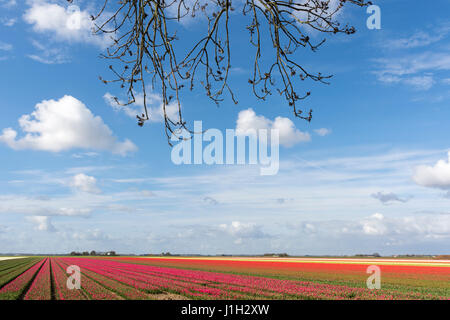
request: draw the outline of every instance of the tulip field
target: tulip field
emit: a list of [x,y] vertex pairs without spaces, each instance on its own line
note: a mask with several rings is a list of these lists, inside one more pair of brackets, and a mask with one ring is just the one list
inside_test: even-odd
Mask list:
[[[450,260],[345,259],[311,258],[254,258],[232,257],[228,258],[184,257],[22,257],[14,259],[0,259],[0,300],[137,300],[226,299],[319,299],[345,300],[440,299],[450,299]],[[366,285],[367,274],[366,270],[369,265],[377,265],[381,271],[381,289],[368,289]],[[80,270],[80,287],[70,289],[67,284],[71,277],[67,272],[68,266],[78,266]]]

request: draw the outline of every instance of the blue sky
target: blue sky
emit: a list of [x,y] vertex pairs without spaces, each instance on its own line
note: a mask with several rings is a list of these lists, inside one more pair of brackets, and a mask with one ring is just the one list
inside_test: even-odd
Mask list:
[[[125,253],[158,253],[164,251],[202,254],[285,252],[292,254],[419,253],[448,253],[450,237],[450,198],[449,127],[446,121],[450,116],[450,40],[449,1],[439,0],[431,6],[425,2],[402,0],[375,2],[381,9],[381,30],[369,30],[366,26],[367,13],[361,8],[345,8],[338,18],[356,26],[357,33],[351,36],[339,35],[327,37],[327,42],[316,54],[300,49],[299,60],[310,70],[334,75],[330,86],[306,81],[298,90],[312,92],[304,107],[315,110],[311,124],[293,117],[284,100],[276,94],[263,103],[254,99],[247,82],[250,71],[248,64],[253,55],[244,44],[249,36],[239,31],[246,22],[238,15],[234,16],[232,31],[239,35],[234,41],[232,84],[239,101],[236,106],[227,98],[218,108],[200,91],[184,92],[181,101],[186,121],[203,120],[203,128],[236,129],[240,119],[251,126],[259,121],[272,125],[277,117],[289,119],[285,143],[280,146],[280,170],[276,176],[260,176],[258,165],[174,165],[158,114],[160,105],[158,92],[152,92],[155,120],[140,128],[133,117],[133,110],[117,110],[111,106],[108,95],[125,99],[124,92],[114,85],[104,85],[97,77],[109,77],[108,62],[99,57],[107,40],[91,35],[88,27],[76,31],[63,28],[66,1],[21,1],[1,0],[0,5],[0,157],[0,252],[61,253],[77,250],[114,250]],[[193,34],[202,29],[202,20],[179,23],[181,46],[189,44]],[[95,5],[86,1],[76,1],[84,15],[96,11]],[[311,37],[320,40],[322,36],[314,32]]]

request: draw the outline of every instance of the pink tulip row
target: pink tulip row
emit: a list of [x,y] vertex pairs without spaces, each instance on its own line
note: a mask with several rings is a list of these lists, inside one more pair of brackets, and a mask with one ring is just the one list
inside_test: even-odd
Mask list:
[[82,290],[69,290],[67,287],[67,280],[68,276],[65,270],[56,263],[57,259],[51,258],[51,267],[52,275],[54,283],[55,291],[55,295],[57,300],[84,300],[88,297],[84,294]]
[[[232,293],[245,294],[251,296],[273,298],[278,294],[287,294],[282,290],[272,290],[272,283],[267,284],[267,281],[274,282],[280,287],[280,280],[276,280],[264,278],[239,276],[199,271],[195,271],[126,264],[110,261],[86,259],[66,259],[71,263],[76,264],[93,272],[100,272],[109,277],[114,277],[117,281],[120,274],[121,281],[131,285],[137,289],[142,289],[148,291],[154,291],[155,287],[159,290],[172,291],[193,297],[212,298],[236,298]],[[302,290],[291,294],[298,295],[301,293],[303,297],[309,291]],[[316,292],[312,291],[313,296],[309,298],[321,298]],[[236,286],[231,290],[230,284]],[[270,286],[269,290],[266,286]]]
[[[81,281],[81,288],[86,292],[87,292],[90,297],[95,300],[118,300],[122,299],[120,296],[102,286],[93,280],[87,277],[82,276]],[[55,259],[59,265],[63,270],[67,270],[68,265],[64,260],[60,259],[60,260]],[[69,291],[79,291],[80,289],[73,289]],[[66,285],[65,291],[69,290]]]
[[124,283],[136,289],[154,293],[165,291],[173,292],[191,297],[214,298],[237,298],[241,296],[239,293],[235,293],[212,287],[207,287],[203,284],[193,283],[194,278],[188,279],[188,281],[182,280],[167,279],[159,274],[154,276],[146,274],[146,268],[139,265],[135,265],[111,262],[102,260],[84,259],[64,259],[69,263],[77,264],[83,270],[88,270]]
[[51,290],[50,267],[50,258],[46,258],[44,264],[34,280],[30,288],[27,292],[24,298],[26,300],[51,300]]
[[97,282],[102,284],[106,288],[115,292],[127,299],[134,300],[143,300],[150,299],[150,296],[146,293],[140,290],[133,290],[130,286],[126,285],[122,282],[107,277],[98,273],[91,271],[86,268],[82,269],[82,276],[87,276]]
[[21,294],[25,288],[30,282],[38,271],[41,268],[45,261],[46,260],[42,259],[24,272],[22,274],[6,285],[0,290],[0,296],[8,296],[8,298],[18,298]]
[[272,299],[281,298],[293,299],[297,298],[308,299],[399,299],[413,299],[421,297],[416,293],[405,293],[377,290],[369,290],[365,288],[355,288],[351,287],[300,281],[272,279],[263,277],[235,275],[202,271],[197,271],[157,267],[145,265],[137,265],[113,261],[77,258],[64,258],[67,263],[79,265],[81,268],[124,283],[137,289],[148,291],[162,290],[175,292],[192,297],[213,298],[259,297]]
[[[179,288],[174,288],[173,284],[179,283],[180,281],[184,282],[184,287],[190,287],[191,292],[182,289],[179,291],[184,294],[196,297],[202,297],[209,296],[219,298],[247,298],[251,296],[261,296],[271,298],[278,296],[276,293],[263,291],[257,291],[241,286],[232,287],[218,283],[224,275],[220,274],[207,272],[195,272],[195,275],[189,274],[185,277],[179,273],[184,270],[152,267],[152,271],[147,271],[148,267],[144,266],[134,265],[133,267],[137,272],[137,274],[151,275],[159,280],[161,286],[161,279],[167,279],[167,285],[161,287],[169,288],[173,290],[181,289]],[[118,269],[122,274],[126,273],[127,271],[123,269],[124,264],[120,266],[122,267]],[[200,286],[192,286],[193,282],[195,284],[200,284]],[[164,270],[162,273],[155,270]],[[208,275],[209,277],[205,279],[204,275]],[[117,269],[118,265],[114,265]],[[206,289],[205,286],[209,286]]]

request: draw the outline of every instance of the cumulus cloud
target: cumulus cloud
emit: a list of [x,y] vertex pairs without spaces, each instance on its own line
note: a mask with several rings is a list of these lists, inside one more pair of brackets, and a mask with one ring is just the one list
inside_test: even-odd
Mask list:
[[450,189],[450,151],[448,154],[448,160],[440,160],[433,166],[429,166],[423,165],[416,168],[413,180],[419,185],[426,187],[444,189]]
[[249,109],[241,111],[238,115],[236,126],[236,135],[249,135],[259,130],[264,129],[268,130],[269,134],[271,129],[279,130],[279,143],[284,146],[289,147],[301,142],[306,142],[311,140],[310,134],[296,129],[295,125],[290,119],[283,117],[276,117],[273,121],[262,116],[256,114],[253,109],[249,108]]
[[377,213],[367,218],[362,220],[361,224],[364,234],[370,236],[380,236],[399,237],[397,236],[410,237],[443,238],[448,238],[450,234],[450,215],[426,216],[422,216],[418,217],[410,216],[399,218],[394,218],[388,219],[379,213]]
[[432,239],[443,238],[448,238],[450,234],[450,215],[446,214],[427,216],[408,216],[397,218],[391,218],[389,219],[378,213],[362,221],[363,230],[366,235],[384,235],[392,237],[402,237],[405,239],[409,237],[423,237]]
[[97,182],[96,178],[81,173],[76,175],[72,178],[70,185],[80,191],[84,192],[97,194],[101,193],[101,191],[97,186]]
[[251,223],[243,223],[239,221],[233,221],[229,224],[220,224],[218,228],[228,234],[238,238],[263,238],[268,236],[261,230],[261,227],[255,224]]
[[318,240],[319,238],[326,239],[335,238],[350,237],[354,239],[366,240],[374,238],[404,242],[418,243],[426,239],[444,239],[450,237],[450,214],[437,214],[433,215],[427,214],[419,216],[418,215],[399,217],[388,217],[380,213],[376,213],[358,220],[335,220],[313,221],[304,221],[300,223],[292,222],[287,225],[287,229],[296,230],[303,235],[314,235]]
[[379,212],[358,220],[339,220],[317,221],[305,221],[300,224],[291,222],[288,228],[297,230],[304,235],[314,235],[319,238],[323,238],[327,239],[332,238],[348,237],[364,239],[376,238],[397,241],[422,241],[425,239],[442,239],[450,237],[450,214],[395,217],[387,217]]
[[331,129],[323,128],[319,128],[321,129],[317,129],[313,131],[320,136],[324,136],[328,135],[332,133],[332,130]]
[[[144,97],[143,93],[135,93],[135,102],[129,105],[125,105],[124,106],[125,102],[118,99],[108,92],[103,96],[106,103],[110,106],[116,111],[122,111],[128,116],[132,118],[136,118],[136,115],[140,115],[144,113]],[[147,93],[146,98],[147,109],[148,109],[150,119],[148,120],[151,122],[164,122],[164,110],[162,97],[160,95],[151,93]],[[173,102],[165,106],[167,116],[172,120],[176,121],[178,118],[178,106],[176,102]]]
[[52,224],[49,217],[47,216],[30,216],[32,217],[27,217],[28,220],[34,224],[35,224],[35,229],[41,231],[47,231],[52,232],[56,230],[54,226]]
[[408,201],[407,199],[403,199],[394,193],[388,193],[379,192],[372,194],[371,197],[376,199],[380,201],[381,203],[386,204],[390,203],[391,202],[403,202],[403,203]]
[[87,149],[104,150],[123,155],[137,150],[137,147],[128,139],[120,143],[110,129],[99,116],[94,116],[90,110],[79,100],[71,96],[67,95],[58,100],[45,100],[35,106],[35,110],[30,114],[23,115],[19,120],[19,124],[22,130],[26,134],[23,138],[18,138],[18,132],[11,128],[5,128],[0,136],[0,141],[12,148],[16,150],[28,149],[54,152],[58,152],[76,148]]
[[363,221],[362,222],[362,227],[364,234],[369,235],[382,235],[386,233],[387,229],[383,222],[384,218],[384,216],[383,215],[379,213],[375,213],[367,219]]
[[23,17],[25,21],[32,26],[34,32],[50,35],[55,41],[63,41],[73,43],[89,43],[105,48],[111,41],[106,34],[101,35],[94,35],[92,31],[94,24],[90,17],[90,13],[85,10],[81,10],[76,6],[69,6],[67,7],[45,1],[32,1],[30,7],[26,11]]

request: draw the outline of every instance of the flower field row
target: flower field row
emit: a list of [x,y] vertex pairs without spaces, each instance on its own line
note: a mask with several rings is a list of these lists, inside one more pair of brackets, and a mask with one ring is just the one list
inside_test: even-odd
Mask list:
[[0,290],[0,299],[6,299],[4,298],[13,299],[17,299],[23,294],[27,287],[44,264],[45,260],[41,260],[30,268],[25,271],[12,281],[3,286]]
[[83,300],[87,299],[87,297],[82,290],[67,290],[67,282],[68,276],[65,270],[57,264],[56,259],[51,259],[51,270],[55,293],[55,298],[58,300]]
[[[370,290],[365,287],[285,278],[273,278],[265,276],[249,275],[226,272],[216,272],[151,265],[147,263],[150,259],[110,259],[60,257],[56,258],[39,258],[8,264],[0,263],[0,280],[5,277],[5,283],[0,285],[0,299],[53,300],[79,300],[92,299],[96,300],[147,299],[300,299],[374,299],[381,300],[404,299],[449,299],[448,293],[440,294],[385,288],[378,290]],[[81,271],[81,289],[71,289],[66,286],[69,276],[66,271],[70,265],[77,265]],[[353,264],[350,268],[356,272],[356,268]],[[141,263],[130,263],[134,261]]]
[[[268,261],[263,259],[205,258],[162,258],[154,257],[148,258],[127,257],[107,258],[106,259],[135,264],[140,264],[176,268],[231,273],[245,275],[259,275],[269,277],[344,285],[365,287],[365,282],[367,278],[366,270],[371,260],[366,259],[364,263],[358,261],[349,263],[344,259],[324,259],[319,262],[309,262],[292,259],[281,259],[277,261]],[[450,266],[440,266],[438,262],[428,266],[405,265],[404,261],[398,266],[394,260],[381,265],[384,286],[393,289],[408,291],[413,290],[417,292],[430,293],[437,295],[448,295],[450,288]],[[377,265],[378,260],[371,263]]]
[[[84,276],[81,282],[81,286],[82,290],[87,293],[90,298],[96,300],[118,300],[123,299],[113,292],[109,290],[95,281],[88,277]],[[65,271],[69,265],[62,259],[55,260],[58,265]],[[74,289],[70,291],[75,291]]]
[[26,294],[24,298],[26,300],[51,300],[51,290],[50,267],[50,260],[51,259],[47,258]]
[[108,260],[73,258],[62,258],[68,264],[75,264],[91,272],[97,273],[114,280],[128,285],[136,289],[149,292],[164,291],[173,292],[193,298],[211,299],[261,298],[278,299],[282,298],[293,299],[401,299],[437,298],[430,295],[379,290],[369,290],[365,288],[357,288],[345,286],[322,284],[312,282],[272,279],[264,277],[248,276],[210,272],[159,267],[145,265],[129,264]]
[[29,259],[21,259],[8,261],[4,261],[0,263],[0,288],[11,280],[15,278],[22,273],[28,269],[40,260],[31,258]]

